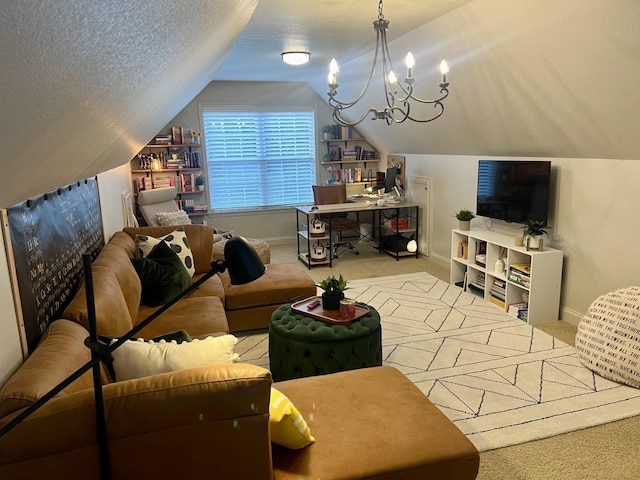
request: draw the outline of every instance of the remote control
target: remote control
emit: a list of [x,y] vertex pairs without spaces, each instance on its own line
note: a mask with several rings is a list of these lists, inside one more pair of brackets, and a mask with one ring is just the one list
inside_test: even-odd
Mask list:
[[314,308],[318,306],[320,304],[320,300],[316,299],[308,304],[307,307],[309,310]]

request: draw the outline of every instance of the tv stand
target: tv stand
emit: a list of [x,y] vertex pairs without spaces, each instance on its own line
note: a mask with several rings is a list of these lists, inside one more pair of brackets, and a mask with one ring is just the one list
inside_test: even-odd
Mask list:
[[[464,231],[456,229],[452,231],[450,283],[457,284],[486,301],[496,304],[504,311],[530,324],[535,324],[558,320],[561,287],[563,255],[562,251],[545,246],[544,251],[527,250],[525,246],[515,246],[514,237],[486,230],[478,230]],[[503,261],[504,268],[500,269],[499,259]],[[466,246],[464,250],[459,247],[463,242]]]

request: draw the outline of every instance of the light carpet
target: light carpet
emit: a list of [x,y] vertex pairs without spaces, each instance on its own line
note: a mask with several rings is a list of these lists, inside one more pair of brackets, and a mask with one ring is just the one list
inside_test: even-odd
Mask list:
[[[409,274],[349,281],[348,296],[377,308],[382,318],[383,364],[398,368],[466,434],[480,452],[522,443],[606,423],[640,414],[640,390],[615,383],[598,376],[582,365],[574,348],[506,314],[498,307],[426,273]],[[267,333],[241,337],[236,349],[242,361],[269,368]]]

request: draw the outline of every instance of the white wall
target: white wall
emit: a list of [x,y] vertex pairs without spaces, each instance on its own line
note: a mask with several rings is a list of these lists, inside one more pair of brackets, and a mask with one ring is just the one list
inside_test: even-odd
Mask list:
[[[2,313],[0,317],[0,387],[22,363],[22,354],[21,345],[11,286],[9,271],[7,264],[7,258],[6,254],[0,254],[0,306]],[[98,185],[105,238],[106,242],[115,231],[122,229],[124,225],[124,218],[121,206],[120,193],[130,188],[130,176],[128,163],[123,166],[98,175]],[[0,239],[3,233],[0,229]]]
[[[17,368],[22,364],[22,354],[17,321],[13,299],[10,279],[8,269],[6,255],[0,254],[0,306],[2,313],[0,317],[0,385],[2,385]],[[0,229],[0,237],[3,237],[2,229]]]
[[[552,187],[555,193],[551,207],[549,245],[564,251],[564,263],[561,302],[561,319],[576,324],[597,296],[621,287],[639,284],[640,258],[635,247],[640,234],[640,225],[634,213],[635,207],[640,204],[640,190],[636,187],[640,176],[640,161],[599,159],[548,158],[552,163]],[[431,191],[433,204],[431,240],[431,257],[447,263],[450,256],[451,229],[457,228],[456,211],[464,207],[475,210],[478,159],[525,158],[520,157],[418,155],[406,155],[407,176],[418,175],[432,177]],[[501,221],[493,221],[489,228],[505,233],[521,233],[517,227]],[[472,220],[472,228],[488,228],[484,217]]]

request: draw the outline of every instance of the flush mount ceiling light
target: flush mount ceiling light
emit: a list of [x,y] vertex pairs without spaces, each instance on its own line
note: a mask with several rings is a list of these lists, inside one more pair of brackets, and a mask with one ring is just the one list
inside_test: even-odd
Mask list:
[[[338,84],[337,79],[338,65],[335,59],[331,59],[328,81],[329,90],[328,95],[328,103],[333,109],[333,118],[335,122],[343,126],[353,126],[359,124],[370,114],[372,114],[371,120],[384,119],[388,125],[394,123],[401,123],[408,119],[417,122],[425,123],[435,120],[443,114],[444,106],[442,102],[448,95],[448,88],[449,84],[446,80],[446,76],[449,71],[447,64],[443,59],[440,65],[441,74],[440,91],[440,98],[433,100],[423,100],[415,96],[413,92],[413,85],[415,81],[413,74],[415,63],[413,55],[409,52],[404,60],[407,68],[404,85],[400,84],[393,70],[388,48],[386,33],[390,21],[385,20],[382,12],[383,2],[380,0],[378,9],[379,13],[377,20],[373,22],[374,29],[377,33],[376,44],[372,67],[363,89],[356,100],[345,102],[336,99]],[[355,121],[351,122],[341,116],[343,110],[347,110],[357,104],[365,94],[375,72],[379,51],[381,51],[381,64],[384,88],[384,94],[387,106],[382,109],[370,108],[364,112],[360,118]],[[434,114],[423,117],[411,111],[411,100],[417,104],[430,104],[437,110]]]
[[287,64],[296,66],[303,65],[309,62],[310,55],[308,52],[296,51],[294,52],[286,52],[282,53],[282,58],[283,62]]

